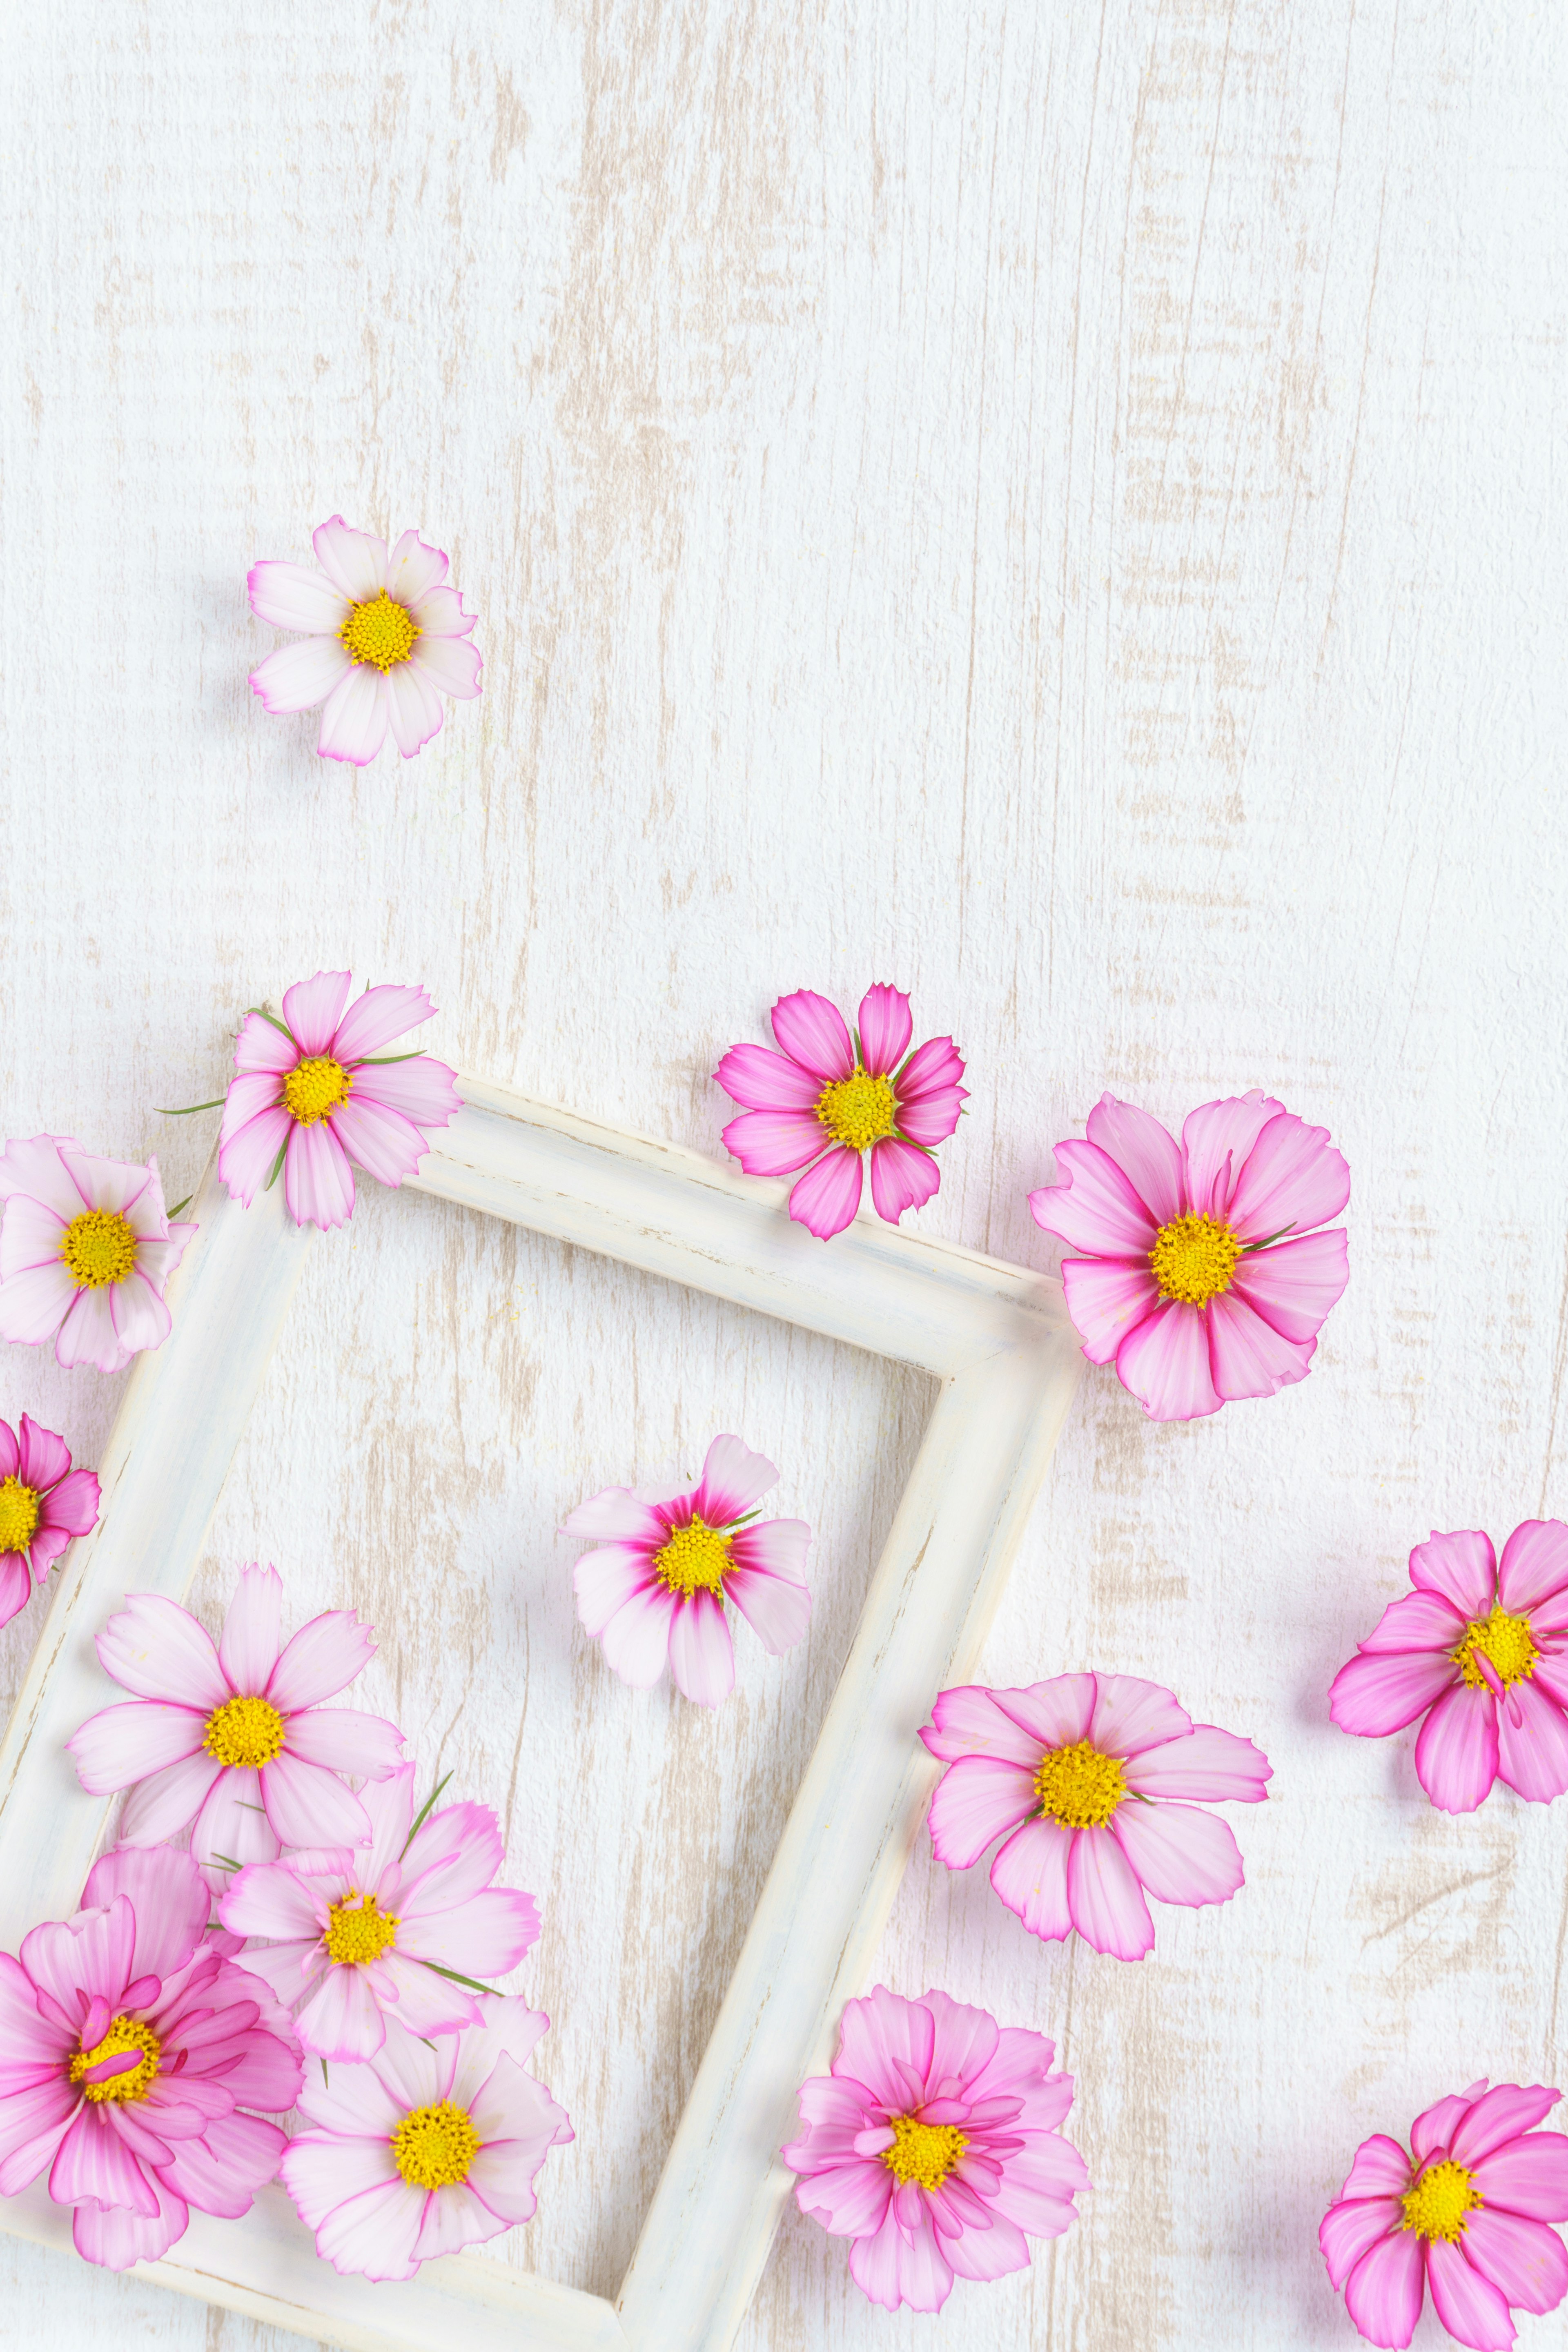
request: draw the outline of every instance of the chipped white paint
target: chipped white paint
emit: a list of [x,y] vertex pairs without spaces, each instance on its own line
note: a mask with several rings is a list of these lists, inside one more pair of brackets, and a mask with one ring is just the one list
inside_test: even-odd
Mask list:
[[[1427,1529],[1568,1512],[1564,1237],[1563,609],[1568,604],[1562,11],[1477,0],[1146,0],[1049,7],[992,0],[591,0],[500,11],[455,0],[115,9],[61,0],[8,26],[0,152],[10,270],[0,381],[5,856],[0,857],[0,1069],[6,1129],[162,1155],[174,1197],[197,1181],[215,1123],[153,1113],[216,1094],[242,1007],[324,961],[433,989],[432,1049],[586,1115],[720,1154],[716,1061],[784,989],[895,980],[970,1055],[972,1099],[917,1233],[1046,1268],[1023,1196],[1106,1085],[1165,1115],[1259,1082],[1334,1132],[1352,1163],[1351,1286],[1300,1388],[1188,1430],[1154,1431],[1103,1372],[1085,1375],[981,1664],[993,1682],[1097,1664],[1154,1676],[1271,1754],[1271,1801],[1234,1814],[1248,1885],[1223,1909],[1164,1914],[1140,1968],[1031,1941],[975,1873],[942,1872],[921,1835],[870,1973],[910,1993],[933,1983],[1058,2038],[1096,2195],[1026,2275],[957,2289],[937,2324],[868,2308],[836,2242],[790,2210],[737,2344],[752,2352],[1211,2352],[1217,2309],[1238,2352],[1325,2352],[1354,2341],[1323,2280],[1314,2228],[1356,2141],[1477,2074],[1568,2077],[1568,1813],[1498,1796],[1463,1822],[1424,1804],[1409,1751],[1334,1735],[1322,1694]],[[195,1601],[215,1612],[244,1559],[278,1560],[289,1619],[354,1604],[383,1639],[356,1697],[405,1724],[426,1768],[496,1803],[544,1930],[516,1983],[555,2021],[538,2062],[580,2135],[549,2159],[537,2220],[483,2259],[609,2299],[626,2271],[929,1418],[932,1379],[431,1198],[366,1196],[349,1233],[314,1244],[202,1555]],[[620,1687],[574,1621],[564,1513],[601,1485],[696,1468],[714,1430],[736,1427],[782,1465],[777,1507],[812,1520],[813,1635],[780,1662],[738,1641],[736,1696],[715,1715]],[[444,544],[479,624],[486,689],[417,760],[353,773],[315,761],[310,721],[269,722],[244,682],[275,636],[247,615],[243,574],[334,509]],[[0,2336],[68,2351],[300,2352],[298,2335],[0,2237]],[[95,1463],[128,1386],[5,1350],[0,1414],[31,1410]],[[42,1610],[0,1632],[0,1700],[22,1689]],[[1554,2343],[1558,2322],[1521,2318],[1521,2352]]]

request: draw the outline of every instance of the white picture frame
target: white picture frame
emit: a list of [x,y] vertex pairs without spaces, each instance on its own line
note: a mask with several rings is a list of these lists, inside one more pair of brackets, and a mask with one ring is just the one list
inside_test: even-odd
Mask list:
[[[617,1130],[478,1079],[458,1079],[465,1108],[434,1139],[414,1187],[933,1374],[942,1384],[868,1592],[857,1630],[620,2289],[613,2303],[471,2253],[430,2262],[405,2285],[340,2277],[275,2183],[239,2222],[194,2213],[186,2235],[140,2277],[319,2340],[372,2352],[721,2352],[733,2341],[763,2267],[793,2179],[777,2154],[797,2124],[797,2084],[828,2063],[844,2000],[860,1990],[939,1769],[915,1736],[941,1687],[971,1676],[1083,1363],[1056,1279],[861,1216],[826,1247],[784,1214],[785,1184],[752,1180],[684,1148]],[[184,1599],[313,1235],[289,1223],[280,1184],[245,1211],[217,1181],[215,1151],[190,1211],[200,1228],[168,1288],[174,1328],[162,1349],[137,1357],[100,1466],[101,1517],[59,1574],[0,1754],[0,1948],[14,1951],[31,1926],[74,1911],[114,1803],[81,1790],[65,1741],[106,1696],[92,1639],[128,1590]],[[52,2203],[42,2182],[0,2205],[0,2229],[69,2251],[71,2210]]]

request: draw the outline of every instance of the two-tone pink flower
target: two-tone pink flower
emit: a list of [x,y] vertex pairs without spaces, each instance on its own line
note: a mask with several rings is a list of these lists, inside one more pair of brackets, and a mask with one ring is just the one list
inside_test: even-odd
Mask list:
[[1060,1268],[1068,1308],[1090,1362],[1114,1362],[1120,1379],[1156,1420],[1200,1418],[1237,1399],[1269,1396],[1306,1376],[1323,1319],[1344,1290],[1348,1275],[1345,1230],[1316,1231],[1349,1200],[1349,1169],[1324,1129],[1311,1128],[1258,1090],[1208,1104],[1188,1115],[1180,1145],[1152,1116],[1108,1094],[1089,1116],[1087,1139],[1055,1146],[1067,1180],[1028,1194],[1036,1222],[1070,1246]]
[[253,1564],[243,1570],[216,1647],[198,1620],[166,1597],[133,1594],[96,1639],[104,1670],[135,1698],[93,1715],[68,1742],[84,1787],[96,1795],[128,1790],[119,1832],[131,1845],[153,1846],[192,1824],[192,1852],[215,1887],[225,1885],[233,1866],[276,1856],[282,1847],[352,1846],[371,1838],[370,1816],[340,1774],[383,1780],[398,1767],[404,1739],[395,1724],[353,1710],[322,1706],[353,1681],[375,1652],[371,1630],[346,1610],[312,1618],[286,1645],[281,1639],[281,1581],[274,1569]]
[[551,2147],[575,2137],[565,2112],[524,2066],[550,2021],[518,1999],[487,1995],[479,2000],[477,2022],[429,2042],[390,2024],[383,2049],[367,2063],[333,2066],[321,2081],[312,2069],[299,2103],[309,2127],[290,2141],[281,2167],[283,2180],[316,2241],[318,2253],[342,2273],[380,2280],[411,2278],[424,2261],[488,2239],[531,2218],[536,2207],[535,2181]]
[[261,560],[248,572],[249,601],[258,616],[280,628],[307,632],[302,641],[279,647],[251,672],[250,684],[270,715],[293,713],[323,705],[318,748],[321,756],[363,765],[377,757],[389,730],[405,759],[416,754],[443,724],[442,695],[467,699],[479,695],[482,663],[469,635],[476,622],[447,579],[448,558],[408,530],[389,553],[384,539],[348,526],[337,514],[311,535],[321,572],[286,561]]
[[491,1884],[505,1852],[493,1811],[482,1805],[458,1802],[415,1822],[413,1764],[362,1791],[372,1835],[364,1848],[304,1852],[241,1870],[222,1903],[221,1920],[229,1932],[272,1940],[247,1948],[246,1965],[265,1978],[294,2015],[301,2046],[329,2061],[368,2062],[383,2048],[389,2018],[413,2035],[443,2035],[484,2019],[477,2001],[489,1980],[514,1968],[537,1938],[540,1916],[531,1895]]
[[1342,1728],[1363,1737],[1387,1737],[1424,1717],[1415,1752],[1415,1773],[1434,1805],[1453,1814],[1475,1811],[1500,1778],[1527,1800],[1545,1802],[1568,1790],[1568,1527],[1555,1519],[1524,1521],[1507,1539],[1500,1567],[1489,1538],[1482,1530],[1436,1533],[1409,1555],[1414,1591],[1394,1601],[1331,1686],[1330,1715]]
[[713,1439],[697,1487],[664,1496],[610,1487],[578,1507],[564,1522],[562,1532],[597,1538],[598,1548],[582,1556],[574,1571],[580,1619],[590,1634],[601,1639],[610,1666],[635,1688],[649,1687],[668,1665],[682,1695],[700,1705],[716,1706],[734,1686],[734,1655],[724,1604],[731,1601],[772,1654],[781,1654],[805,1637],[812,1601],[803,1578],[811,1529],[798,1518],[755,1522],[755,1506],[779,1478],[776,1465],[731,1433]]
[[161,1346],[173,1328],[163,1288],[197,1229],[194,1222],[170,1223],[155,1156],[145,1165],[119,1162],[88,1152],[72,1138],[43,1135],[9,1143],[0,1154],[0,1201],[6,1202],[0,1239],[0,1339],[22,1345],[54,1343],[56,1360],[65,1369],[89,1363],[108,1375],[122,1370],[137,1352]]
[[1452,2337],[1475,2352],[1505,2352],[1517,2336],[1510,2308],[1542,2315],[1557,2307],[1568,2291],[1568,2253],[1550,2223],[1568,2221],[1568,2137],[1533,2129],[1562,2096],[1556,2089],[1501,2084],[1489,2090],[1484,2078],[1419,2115],[1412,2127],[1409,2149],[1382,2133],[1363,2142],[1343,2188],[1320,2226],[1320,2242],[1333,2285],[1343,2292],[1349,2315],[1366,2341],[1400,2351],[1410,2343],[1429,2287],[1437,2317]]
[[1090,2185],[1080,2156],[1059,2130],[1072,2105],[1072,2077],[1052,2071],[1054,2042],[1031,2030],[999,2027],[993,2016],[933,1990],[913,2001],[880,1988],[845,2005],[840,2043],[828,2076],[809,2078],[800,2088],[802,2132],[781,2154],[795,2174],[798,2205],[832,2234],[850,2238],[849,2273],[868,2298],[889,2309],[940,2310],[957,2277],[987,2281],[1029,2266],[1028,2239],[1060,2236],[1077,2217],[1073,2198]]
[[880,1217],[893,1223],[933,1196],[941,1184],[932,1148],[952,1134],[962,1111],[963,1063],[950,1036],[934,1037],[911,1054],[912,1024],[909,996],[889,985],[876,984],[862,998],[854,1036],[831,1002],[804,989],[775,1003],[770,1019],[781,1053],[742,1042],[730,1049],[714,1076],[731,1099],[747,1108],[723,1129],[723,1143],[749,1175],[778,1176],[807,1169],[789,1194],[789,1214],[823,1241],[847,1227],[862,1199],[862,1155],[870,1152],[872,1201]]
[[367,988],[345,1013],[352,975],[347,971],[321,971],[284,992],[281,1024],[259,1010],[248,1013],[238,1033],[234,1061],[239,1073],[227,1088],[219,1139],[219,1173],[230,1192],[248,1206],[282,1168],[289,1212],[297,1223],[330,1229],[348,1222],[355,1203],[354,1166],[394,1189],[416,1171],[429,1145],[427,1129],[445,1126],[461,1107],[449,1066],[417,1052],[384,1055],[382,1050],[432,1016],[435,1007],[421,987],[386,984]]
[[1127,1961],[1142,1958],[1155,1936],[1145,1896],[1189,1907],[1227,1901],[1244,1883],[1241,1856],[1227,1824],[1200,1808],[1202,1801],[1261,1801],[1272,1767],[1249,1741],[1212,1726],[1195,1726],[1168,1690],[1136,1677],[1083,1672],[1019,1688],[956,1687],[940,1694],[921,1739],[948,1767],[933,1795],[927,1818],[937,1855],[951,1869],[971,1868],[997,1837],[1005,1838],[989,1874],[994,1890],[1032,1934],[1051,1941],[1075,1931],[1096,1948]]
[[94,1865],[73,1918],[36,1927],[22,1943],[19,1959],[0,1954],[0,2195],[14,2196],[47,2168],[50,2198],[73,2208],[74,2245],[85,2258],[118,2271],[161,2255],[184,2232],[190,2208],[234,2219],[247,2211],[257,2190],[275,2177],[286,2143],[282,2130],[253,2110],[287,2113],[301,2088],[300,2059],[288,2019],[267,1987],[205,1940],[210,1895],[190,1857],[171,1849],[118,1849]]
[[17,1613],[74,1536],[85,1535],[97,1523],[100,1481],[91,1471],[71,1469],[71,1454],[59,1435],[43,1429],[24,1412],[18,1433],[0,1420],[0,1626]]

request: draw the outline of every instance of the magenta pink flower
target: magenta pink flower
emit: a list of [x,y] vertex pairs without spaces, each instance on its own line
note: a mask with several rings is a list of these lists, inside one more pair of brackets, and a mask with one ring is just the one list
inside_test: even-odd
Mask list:
[[296,2017],[303,2048],[331,2061],[367,2062],[383,2048],[388,2015],[413,2035],[440,2035],[481,2020],[482,1982],[513,1969],[538,1937],[539,1916],[531,1895],[490,1885],[505,1853],[494,1813],[478,1803],[457,1803],[414,1823],[414,1765],[407,1765],[362,1792],[373,1830],[369,1848],[299,1853],[241,1870],[222,1905],[223,1925],[232,1932],[277,1939],[267,1947],[247,1947],[245,1964],[265,1977]]
[[36,1346],[53,1339],[57,1361],[66,1369],[88,1362],[108,1375],[124,1370],[135,1353],[162,1346],[172,1327],[163,1287],[197,1228],[195,1223],[169,1223],[155,1156],[144,1167],[88,1154],[73,1138],[43,1135],[6,1145],[0,1156],[0,1200],[7,1203],[0,1240],[0,1339]]
[[1021,1688],[958,1687],[941,1693],[921,1739],[949,1765],[933,1795],[927,1819],[938,1857],[951,1869],[971,1868],[995,1838],[1005,1837],[990,1873],[993,1888],[1032,1934],[1051,1941],[1075,1931],[1097,1949],[1128,1961],[1144,1958],[1155,1937],[1144,1895],[1190,1907],[1227,1901],[1244,1883],[1241,1857],[1227,1824],[1182,1800],[1260,1801],[1272,1767],[1250,1741],[1211,1726],[1195,1726],[1168,1690],[1136,1677],[1081,1672]]
[[231,1192],[247,1205],[284,1169],[287,1206],[297,1223],[333,1229],[350,1220],[355,1197],[352,1163],[393,1189],[416,1171],[429,1146],[426,1129],[445,1126],[461,1106],[448,1066],[419,1053],[380,1056],[377,1051],[432,1016],[436,1009],[423,988],[386,984],[368,988],[344,1015],[352,975],[346,971],[323,971],[285,992],[282,1025],[259,1010],[247,1014],[237,1035],[235,1061],[240,1074],[228,1087],[220,1129],[219,1173]]
[[797,2175],[797,2202],[832,2234],[850,2237],[850,2274],[869,2299],[890,2309],[940,2310],[956,2276],[986,2281],[1029,2265],[1027,2237],[1058,2237],[1077,2217],[1072,2198],[1090,2186],[1081,2157],[1058,2130],[1072,2104],[1072,2077],[1050,2073],[1055,2043],[1030,2030],[999,2027],[992,2016],[933,1990],[912,2001],[880,1988],[845,2005],[840,2046],[828,2076],[809,2078],[800,2088],[802,2132],[781,2154]]
[[931,1039],[909,1055],[912,1029],[909,996],[887,984],[875,984],[862,999],[854,1039],[835,1005],[806,990],[778,1000],[770,1017],[782,1053],[743,1043],[731,1047],[714,1074],[717,1081],[745,1111],[723,1129],[723,1143],[749,1175],[781,1176],[813,1164],[789,1193],[789,1214],[825,1241],[849,1224],[860,1203],[862,1181],[861,1155],[870,1150],[872,1202],[882,1219],[896,1223],[907,1209],[920,1207],[939,1191],[940,1176],[931,1148],[953,1133],[967,1093],[958,1083],[965,1066],[949,1036]]
[[1152,1116],[1107,1094],[1089,1117],[1087,1141],[1065,1140],[1055,1147],[1068,1181],[1028,1194],[1036,1222],[1079,1253],[1060,1265],[1068,1308],[1090,1362],[1114,1361],[1120,1379],[1156,1420],[1199,1418],[1237,1399],[1268,1396],[1306,1376],[1317,1332],[1348,1280],[1345,1231],[1311,1231],[1343,1208],[1349,1195],[1349,1169],[1327,1136],[1256,1089],[1244,1097],[1206,1104],[1187,1117],[1181,1147]]
[[536,2205],[534,2184],[550,2148],[575,2137],[565,2112],[523,2066],[550,2021],[520,2000],[486,1994],[478,2001],[479,2021],[430,2044],[390,2024],[381,2053],[367,2063],[332,2067],[326,2082],[309,2079],[299,2104],[311,2129],[292,2139],[282,2163],[282,2177],[323,2258],[341,2273],[381,2280],[411,2278],[424,2261],[488,2239],[532,2217]]
[[73,1537],[89,1533],[97,1521],[100,1486],[93,1472],[71,1469],[71,1456],[61,1437],[40,1427],[24,1412],[18,1436],[5,1421],[0,1421],[0,1626],[17,1613]]
[[1531,2129],[1562,2096],[1558,2090],[1501,2084],[1489,2092],[1485,2078],[1418,2116],[1412,2128],[1410,2151],[1381,2133],[1363,2142],[1340,2196],[1321,2224],[1320,2242],[1334,2288],[1343,2290],[1349,2315],[1363,2338],[1384,2348],[1408,2347],[1429,2285],[1438,2318],[1451,2336],[1476,2352],[1500,2352],[1516,2340],[1510,2305],[1541,2315],[1555,2308],[1568,2290],[1568,2254],[1549,2222],[1568,2220],[1568,2137]]
[[98,1795],[129,1789],[119,1833],[130,1845],[153,1846],[194,1822],[191,1852],[216,1888],[226,1884],[230,1865],[277,1856],[280,1846],[352,1845],[369,1840],[372,1827],[363,1804],[337,1776],[341,1771],[383,1780],[398,1767],[404,1736],[390,1722],[320,1703],[345,1688],[375,1653],[371,1632],[352,1612],[329,1612],[310,1621],[284,1647],[280,1634],[281,1581],[273,1567],[245,1567],[216,1648],[196,1618],[165,1597],[133,1594],[96,1641],[103,1669],[137,1698],[93,1715],[68,1743],[85,1789]]
[[247,584],[253,611],[275,626],[309,633],[302,641],[278,648],[251,673],[250,684],[272,716],[324,706],[318,746],[319,755],[363,765],[379,754],[389,728],[404,757],[414,756],[443,724],[442,695],[475,699],[480,692],[481,657],[468,637],[476,622],[446,580],[449,559],[408,530],[389,554],[385,540],[348,526],[339,514],[314,530],[313,544],[321,572],[286,561],[260,561],[249,572]]
[[1499,1777],[1527,1800],[1546,1802],[1568,1790],[1568,1527],[1554,1519],[1525,1521],[1509,1537],[1499,1570],[1490,1539],[1479,1530],[1434,1534],[1409,1555],[1414,1591],[1393,1602],[1331,1686],[1331,1717],[1342,1728],[1363,1737],[1386,1737],[1425,1716],[1414,1755],[1417,1777],[1435,1806],[1455,1814],[1476,1810]]
[[74,2209],[74,2244],[85,2258],[119,2271],[162,2255],[185,2231],[189,2207],[234,2219],[247,2211],[257,2190],[276,2176],[285,2135],[250,2110],[288,2111],[299,2094],[302,2074],[289,2021],[265,1986],[205,1943],[209,1895],[190,1858],[171,1849],[118,1849],[94,1865],[74,1918],[36,1927],[22,1943],[20,1960],[0,1954],[0,2194],[15,2196],[47,2167],[49,2195]]
[[778,1480],[777,1467],[731,1433],[712,1440],[698,1486],[671,1495],[610,1487],[577,1507],[563,1523],[563,1532],[608,1539],[579,1559],[574,1571],[580,1619],[591,1635],[603,1638],[606,1661],[629,1685],[643,1689],[659,1679],[667,1662],[683,1696],[701,1705],[717,1706],[733,1688],[735,1661],[723,1601],[731,1600],[772,1654],[779,1655],[805,1637],[812,1601],[803,1580],[810,1528],[798,1518],[750,1524],[755,1504]]

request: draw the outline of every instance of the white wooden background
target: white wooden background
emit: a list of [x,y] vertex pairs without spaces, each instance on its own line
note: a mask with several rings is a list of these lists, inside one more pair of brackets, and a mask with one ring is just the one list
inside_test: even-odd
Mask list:
[[[1166,1115],[1259,1082],[1334,1133],[1352,1165],[1351,1285],[1303,1387],[1183,1429],[1150,1426],[1108,1372],[1088,1374],[989,1651],[995,1683],[1095,1664],[1152,1675],[1274,1758],[1272,1801],[1236,1814],[1249,1885],[1226,1909],[1164,1913],[1142,1967],[1030,1940],[986,1888],[915,1856],[879,1968],[1054,2033],[1080,2087],[1071,2126],[1100,2188],[1071,2234],[1000,2286],[959,2285],[940,2322],[886,2318],[847,2285],[843,2245],[791,2219],[746,2327],[745,2352],[923,2346],[1137,2352],[1301,2347],[1353,2342],[1315,2253],[1315,2224],[1359,2140],[1479,2074],[1568,2083],[1568,1816],[1497,1794],[1468,1822],[1426,1806],[1404,1741],[1355,1743],[1328,1726],[1324,1691],[1429,1529],[1568,1512],[1563,1015],[1564,33],[1514,0],[1137,0],[1005,8],[984,0],[613,0],[501,11],[449,0],[110,8],[56,0],[5,33],[4,497],[4,1126],[163,1158],[173,1196],[190,1189],[213,1121],[161,1122],[153,1106],[216,1093],[241,1008],[325,962],[434,990],[433,1049],[544,1097],[716,1150],[727,1108],[707,1074],[784,989],[912,988],[919,1032],[958,1032],[973,1096],[924,1226],[1031,1264],[1053,1263],[1023,1199],[1107,1085]],[[320,1244],[212,1538],[204,1606],[256,1555],[282,1569],[291,1618],[348,1601],[374,1616],[384,1650],[360,1692],[506,1818],[511,1874],[541,1898],[545,1932],[517,1981],[556,2019],[541,2066],[578,2127],[505,2257],[613,2294],[846,1642],[928,1404],[922,1381],[414,1197],[371,1193],[348,1234]],[[721,1426],[780,1461],[779,1507],[816,1525],[814,1635],[782,1664],[741,1634],[738,1695],[718,1717],[619,1686],[574,1622],[563,1513],[597,1485],[696,1466]],[[332,512],[440,542],[479,622],[487,688],[417,761],[353,772],[315,759],[313,719],[268,720],[245,681],[275,636],[248,615],[244,572]],[[19,2345],[284,2352],[299,2341],[0,2238],[0,2338]],[[0,1366],[0,1413],[32,1410],[92,1463],[120,1385],[14,1349]],[[37,1607],[0,1633],[0,1676],[15,1691]]]

